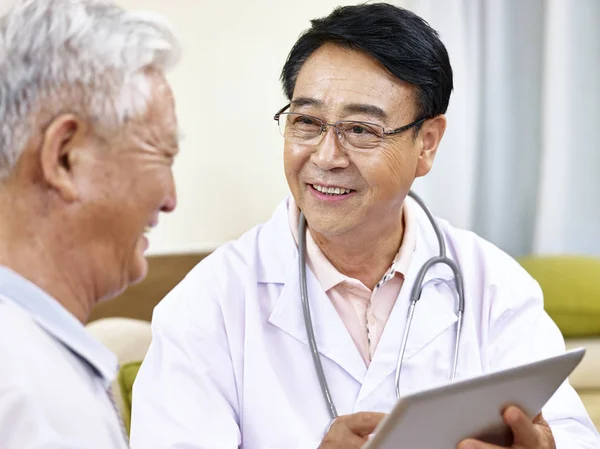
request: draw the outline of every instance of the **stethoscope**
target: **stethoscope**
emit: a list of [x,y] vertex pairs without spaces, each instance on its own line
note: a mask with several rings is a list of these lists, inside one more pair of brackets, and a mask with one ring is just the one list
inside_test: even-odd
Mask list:
[[[450,381],[454,381],[456,373],[464,307],[464,294],[462,273],[456,263],[446,256],[446,246],[440,229],[433,216],[420,197],[411,191],[407,194],[416,201],[426,214],[435,232],[439,247],[439,255],[430,259],[423,265],[418,273],[414,284],[411,290],[407,321],[404,331],[398,358],[395,376],[395,386],[397,399],[400,399],[400,377],[410,329],[415,311],[416,304],[420,298],[424,278],[430,268],[437,264],[447,265],[453,272],[458,297],[457,326],[453,356],[453,363]],[[302,301],[304,320],[309,344],[316,372],[324,399],[326,403],[331,419],[330,425],[338,416],[322,365],[315,338],[309,306],[306,275],[306,220],[303,213],[300,213],[298,229],[299,240],[298,247],[299,251],[300,291]]]

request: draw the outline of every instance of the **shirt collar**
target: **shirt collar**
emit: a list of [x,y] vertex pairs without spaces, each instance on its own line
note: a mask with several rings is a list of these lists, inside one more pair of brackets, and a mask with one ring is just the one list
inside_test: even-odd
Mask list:
[[117,357],[101,343],[93,338],[87,331],[84,325],[79,321],[57,301],[33,283],[6,267],[0,265],[0,295],[22,308],[43,329],[93,368],[107,389],[116,377],[118,367]]
[[389,269],[377,285],[378,289],[397,273],[405,277],[411,262],[416,248],[417,236],[417,220],[413,208],[413,204],[406,200],[403,205],[403,214],[402,218],[404,226],[404,230],[401,244],[399,250],[394,259]]
[[[398,273],[404,277],[407,272],[414,252],[416,247],[417,235],[417,226],[416,217],[410,203],[405,200],[401,219],[404,223],[404,231],[402,241],[399,250],[394,259],[389,269],[375,288],[379,288]],[[333,266],[322,252],[312,237],[311,233],[307,232],[306,240],[307,264],[317,279],[319,283],[325,292],[345,281],[356,282],[355,280],[341,273]],[[296,243],[298,245],[298,231],[299,209],[291,196],[288,205],[288,214],[290,229]]]

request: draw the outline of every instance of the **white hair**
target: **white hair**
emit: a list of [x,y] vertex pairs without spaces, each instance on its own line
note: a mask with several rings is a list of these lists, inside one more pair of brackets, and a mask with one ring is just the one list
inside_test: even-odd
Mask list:
[[180,52],[179,44],[168,23],[161,16],[148,12],[128,12],[106,0],[20,0],[9,12],[0,18],[0,180],[8,175],[16,163],[36,125],[34,116],[42,110],[54,115],[64,112],[77,113],[108,129],[122,126],[128,120],[145,112],[150,96],[150,85],[146,71],[151,68],[164,72],[178,61]]

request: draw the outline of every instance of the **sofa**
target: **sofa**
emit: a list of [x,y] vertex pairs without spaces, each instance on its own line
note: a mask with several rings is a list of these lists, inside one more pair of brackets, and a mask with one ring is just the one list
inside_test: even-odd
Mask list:
[[545,309],[555,322],[563,334],[568,349],[579,347],[586,347],[586,356],[570,377],[570,381],[577,390],[597,428],[600,430],[600,259],[588,257],[570,256],[531,256],[518,259],[521,264],[540,285],[543,291]]
[[[546,309],[561,330],[569,349],[582,346],[587,349],[586,356],[570,377],[570,382],[578,392],[597,428],[600,428],[600,282],[596,281],[600,273],[600,260],[580,257],[529,257],[518,260],[540,284],[544,292]],[[121,365],[119,376],[113,385],[116,401],[120,405],[125,423],[128,428],[130,422],[131,388],[140,364],[144,357],[151,339],[150,319],[153,307],[185,276],[185,274],[207,254],[186,254],[149,257],[149,277],[140,284],[129,289],[120,297],[108,303],[99,305],[87,327],[90,332],[116,354]]]

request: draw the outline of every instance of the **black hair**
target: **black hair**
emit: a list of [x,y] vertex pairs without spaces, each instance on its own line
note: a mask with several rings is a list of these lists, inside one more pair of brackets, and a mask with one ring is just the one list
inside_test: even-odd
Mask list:
[[363,52],[375,58],[396,78],[416,87],[417,118],[430,118],[446,112],[453,86],[452,71],[447,51],[435,30],[431,28],[427,22],[412,12],[386,3],[373,3],[339,7],[326,17],[312,20],[311,27],[300,36],[291,51],[281,73],[281,79],[286,96],[291,100],[298,75],[303,65],[313,52],[326,43],[331,43],[347,49]]

